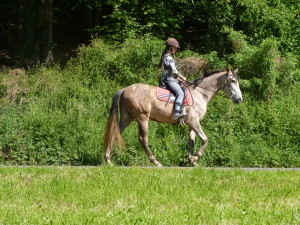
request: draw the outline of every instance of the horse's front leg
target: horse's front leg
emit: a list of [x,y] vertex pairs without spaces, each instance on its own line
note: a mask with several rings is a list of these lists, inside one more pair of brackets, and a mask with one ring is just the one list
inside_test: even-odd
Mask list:
[[[204,151],[204,150],[208,143],[208,140],[199,122],[197,125],[196,125],[192,128],[197,135],[201,138],[202,142],[202,144],[199,150],[193,155],[189,158],[190,163],[194,166],[198,165],[197,164],[198,159],[201,157]],[[190,152],[190,154],[194,154],[192,153]]]
[[190,163],[194,153],[195,137],[196,135],[194,131],[190,128],[189,137],[189,150],[188,159]]

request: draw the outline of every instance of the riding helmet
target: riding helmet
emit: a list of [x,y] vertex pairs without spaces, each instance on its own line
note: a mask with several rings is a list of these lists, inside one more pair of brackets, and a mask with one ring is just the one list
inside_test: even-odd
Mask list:
[[169,38],[166,42],[166,46],[173,46],[179,48],[180,48],[179,43],[176,39],[173,38]]

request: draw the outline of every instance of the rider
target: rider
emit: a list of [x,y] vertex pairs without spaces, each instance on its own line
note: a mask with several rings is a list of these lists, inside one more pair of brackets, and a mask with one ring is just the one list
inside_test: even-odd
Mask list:
[[169,38],[166,42],[166,47],[162,54],[161,59],[159,65],[162,69],[162,77],[161,79],[164,84],[166,84],[167,88],[174,92],[176,96],[174,107],[175,114],[174,112],[173,120],[174,119],[176,120],[183,117],[187,114],[185,114],[181,112],[181,108],[184,98],[184,94],[179,84],[179,80],[183,81],[187,81],[185,77],[179,73],[176,67],[176,63],[173,57],[180,47],[178,42],[177,40],[173,38]]

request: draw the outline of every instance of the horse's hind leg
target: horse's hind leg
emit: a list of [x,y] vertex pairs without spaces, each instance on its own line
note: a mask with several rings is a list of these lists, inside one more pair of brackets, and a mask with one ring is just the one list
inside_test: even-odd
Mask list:
[[119,124],[120,132],[121,133],[128,127],[133,120],[133,118],[126,108],[121,105],[120,110],[121,111],[120,116],[120,120]]
[[143,147],[151,163],[155,164],[158,167],[162,167],[161,163],[157,161],[155,157],[151,151],[148,145],[148,126],[149,118],[142,120],[137,120],[139,129],[139,138],[138,136],[139,141]]

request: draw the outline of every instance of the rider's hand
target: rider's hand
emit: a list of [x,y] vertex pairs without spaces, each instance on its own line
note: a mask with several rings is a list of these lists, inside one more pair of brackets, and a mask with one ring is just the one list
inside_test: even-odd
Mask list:
[[182,76],[184,75],[179,74],[179,78],[184,81],[188,80],[185,78],[187,77]]

